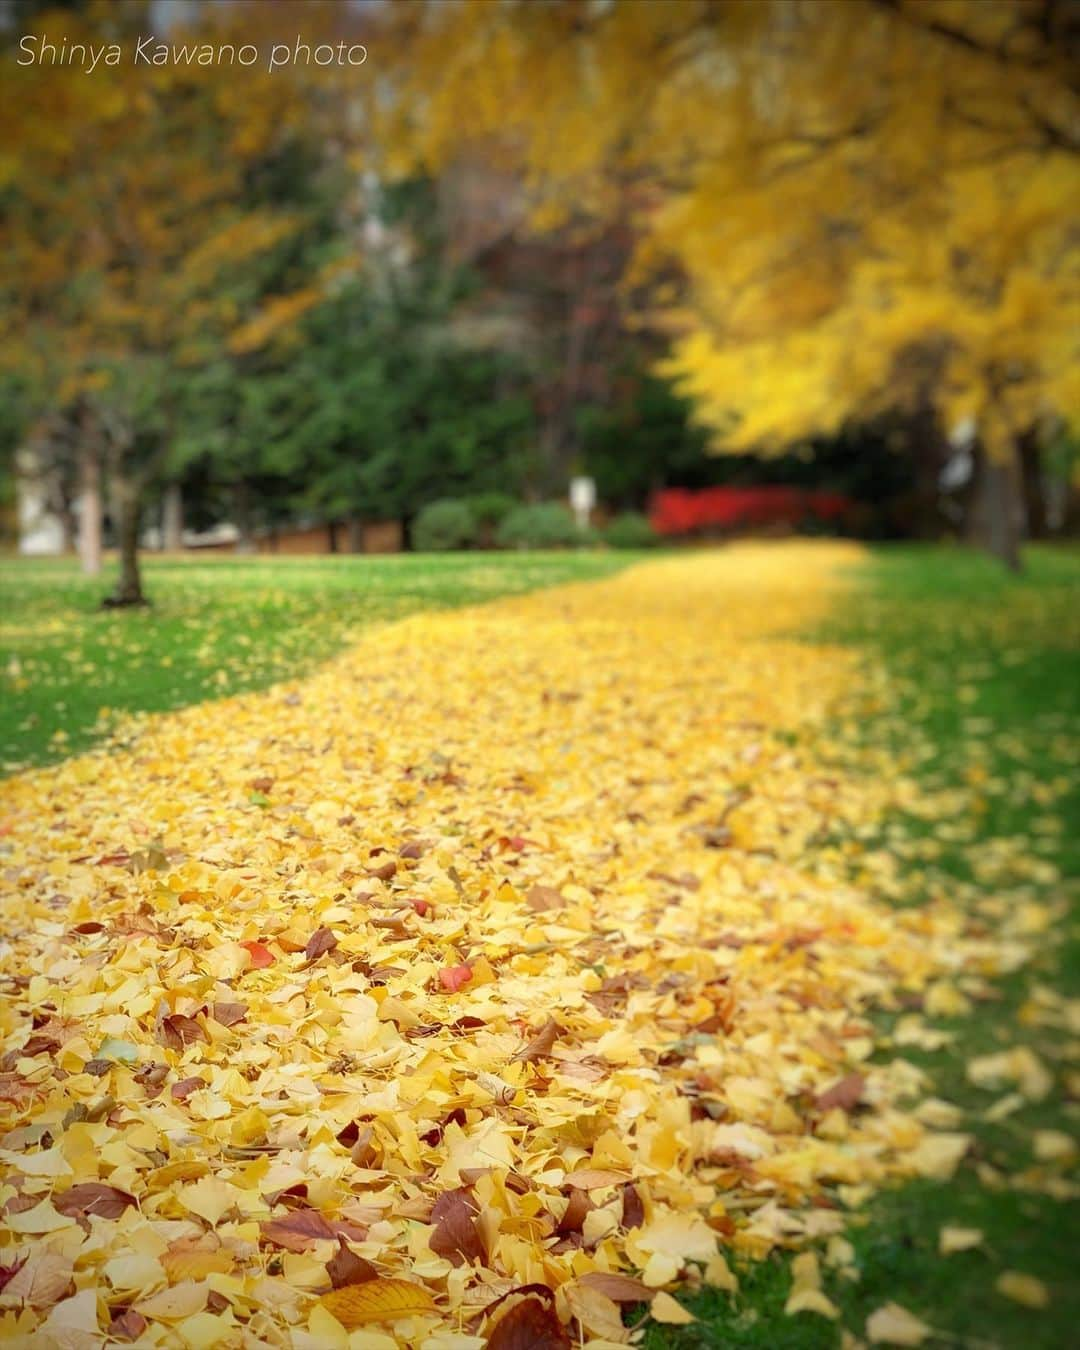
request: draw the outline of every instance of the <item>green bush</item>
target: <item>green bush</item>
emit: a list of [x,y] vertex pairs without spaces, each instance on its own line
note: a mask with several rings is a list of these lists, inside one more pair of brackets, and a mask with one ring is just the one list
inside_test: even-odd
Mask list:
[[566,510],[555,502],[517,507],[504,518],[497,532],[496,540],[500,547],[544,549],[571,547],[594,543],[591,533],[581,531]]
[[444,551],[466,549],[474,544],[478,532],[473,513],[464,501],[452,499],[444,499],[432,502],[422,508],[413,522],[411,534],[413,547],[418,551]]
[[659,541],[648,519],[642,514],[635,512],[627,512],[614,517],[604,531],[604,540],[611,547],[617,549],[643,549],[653,546]]
[[487,492],[467,498],[466,502],[479,529],[489,528],[495,530],[502,522],[519,504],[515,497],[500,492]]

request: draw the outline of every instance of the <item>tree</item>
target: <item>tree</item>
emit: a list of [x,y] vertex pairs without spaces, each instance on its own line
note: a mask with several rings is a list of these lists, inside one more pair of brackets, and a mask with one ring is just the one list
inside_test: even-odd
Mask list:
[[[219,64],[172,63],[148,69],[128,61],[74,78],[71,69],[46,63],[19,66],[10,51],[5,58],[9,150],[0,169],[5,210],[0,235],[0,294],[4,313],[0,365],[21,375],[38,415],[83,404],[96,408],[121,552],[121,576],[112,604],[143,603],[137,548],[141,502],[152,484],[166,474],[182,436],[180,417],[191,404],[184,392],[198,373],[293,325],[325,294],[327,258],[311,246],[311,235],[324,236],[327,212],[295,196],[294,181],[310,193],[319,173],[292,174],[314,143],[319,170],[344,154],[345,144],[318,135],[341,118],[332,79],[305,88],[303,74],[246,70],[242,87],[223,79]],[[130,39],[139,11],[108,8],[64,20],[68,42]],[[253,42],[252,17],[212,9],[198,14],[205,27],[174,39],[238,43],[230,24],[244,17],[243,41]]]
[[[1078,32],[1056,0],[783,0],[619,5],[587,9],[559,1],[543,6],[469,4],[408,10],[399,20],[409,64],[387,130],[429,166],[460,156],[463,126],[501,166],[515,165],[530,195],[530,222],[537,232],[559,226],[573,213],[631,220],[638,240],[626,282],[639,290],[641,312],[678,341],[674,368],[701,405],[717,451],[750,447],[764,452],[837,427],[887,400],[892,373],[919,367],[919,380],[897,380],[914,427],[936,410],[947,433],[964,408],[999,491],[1011,488],[1011,449],[1038,416],[1076,417],[1075,389],[1064,375],[1073,302],[1068,215],[1076,184],[1078,101],[1073,82]],[[837,378],[839,350],[874,367],[850,379]],[[1003,227],[1003,242],[977,224],[987,204]],[[927,407],[910,405],[915,385],[926,393]],[[1020,183],[1023,207],[1008,199]]]

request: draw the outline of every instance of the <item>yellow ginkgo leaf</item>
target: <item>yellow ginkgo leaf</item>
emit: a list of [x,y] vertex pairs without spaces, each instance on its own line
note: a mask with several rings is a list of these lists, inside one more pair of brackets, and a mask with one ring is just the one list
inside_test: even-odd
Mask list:
[[919,1346],[933,1333],[932,1328],[900,1305],[890,1302],[875,1311],[866,1321],[866,1334],[869,1342],[899,1346]]
[[653,1298],[650,1307],[651,1315],[654,1320],[661,1323],[672,1325],[688,1325],[697,1319],[685,1308],[672,1297],[664,1292],[659,1292]]
[[1012,1300],[1034,1309],[1043,1309],[1049,1305],[1049,1292],[1045,1284],[1034,1276],[1016,1271],[1005,1271],[1000,1274],[995,1282],[995,1288],[999,1293]]

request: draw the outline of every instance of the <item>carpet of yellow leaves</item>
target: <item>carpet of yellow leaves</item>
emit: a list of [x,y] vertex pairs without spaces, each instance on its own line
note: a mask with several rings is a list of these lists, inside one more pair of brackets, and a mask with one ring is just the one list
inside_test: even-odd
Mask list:
[[[756,1256],[821,1235],[844,1261],[843,1211],[890,1177],[950,1175],[969,1143],[942,1102],[909,1109],[920,1075],[902,1061],[872,1065],[867,1009],[928,991],[952,1006],[958,974],[982,978],[1022,962],[1037,933],[973,933],[945,901],[905,913],[851,882],[848,852],[904,786],[839,770],[828,717],[861,676],[853,654],[783,636],[822,618],[842,587],[848,546],[794,544],[656,561],[609,580],[387,625],[305,681],[143,722],[130,743],[4,783],[0,1101],[4,1107],[0,1341],[81,1350],[112,1336],[158,1346],[473,1350],[496,1336],[500,1309],[483,1311],[517,1285],[546,1285],[551,1309],[584,1345],[626,1344],[619,1305],[651,1299],[659,1321],[686,1318],[667,1291],[698,1282],[735,1286],[724,1255]],[[833,1315],[808,1250],[791,1294],[798,1307]]]

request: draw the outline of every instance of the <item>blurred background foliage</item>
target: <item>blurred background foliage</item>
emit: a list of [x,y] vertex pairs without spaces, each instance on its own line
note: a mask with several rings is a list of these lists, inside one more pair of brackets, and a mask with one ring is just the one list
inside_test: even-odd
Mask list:
[[[0,168],[0,443],[8,516],[17,475],[33,479],[92,571],[103,518],[125,561],[116,600],[139,600],[139,531],[158,519],[167,546],[188,526],[232,521],[243,542],[290,521],[330,521],[334,547],[354,548],[363,522],[413,522],[428,504],[499,492],[531,505],[563,497],[570,474],[591,474],[608,512],[644,512],[657,489],[759,483],[828,488],[853,499],[846,525],[868,536],[970,534],[1016,566],[1019,542],[1075,523],[1080,308],[1075,210],[1079,198],[1078,7],[1060,0],[644,0],[470,0],[434,5],[73,0],[64,6],[12,0],[2,8],[5,129]],[[295,60],[270,72],[269,50],[296,41],[365,44],[363,67]],[[170,49],[161,67],[133,61],[134,41],[150,32]],[[512,536],[500,516],[469,536],[484,545]],[[224,54],[246,42],[260,57],[241,69]],[[114,42],[121,58],[86,67]]]

